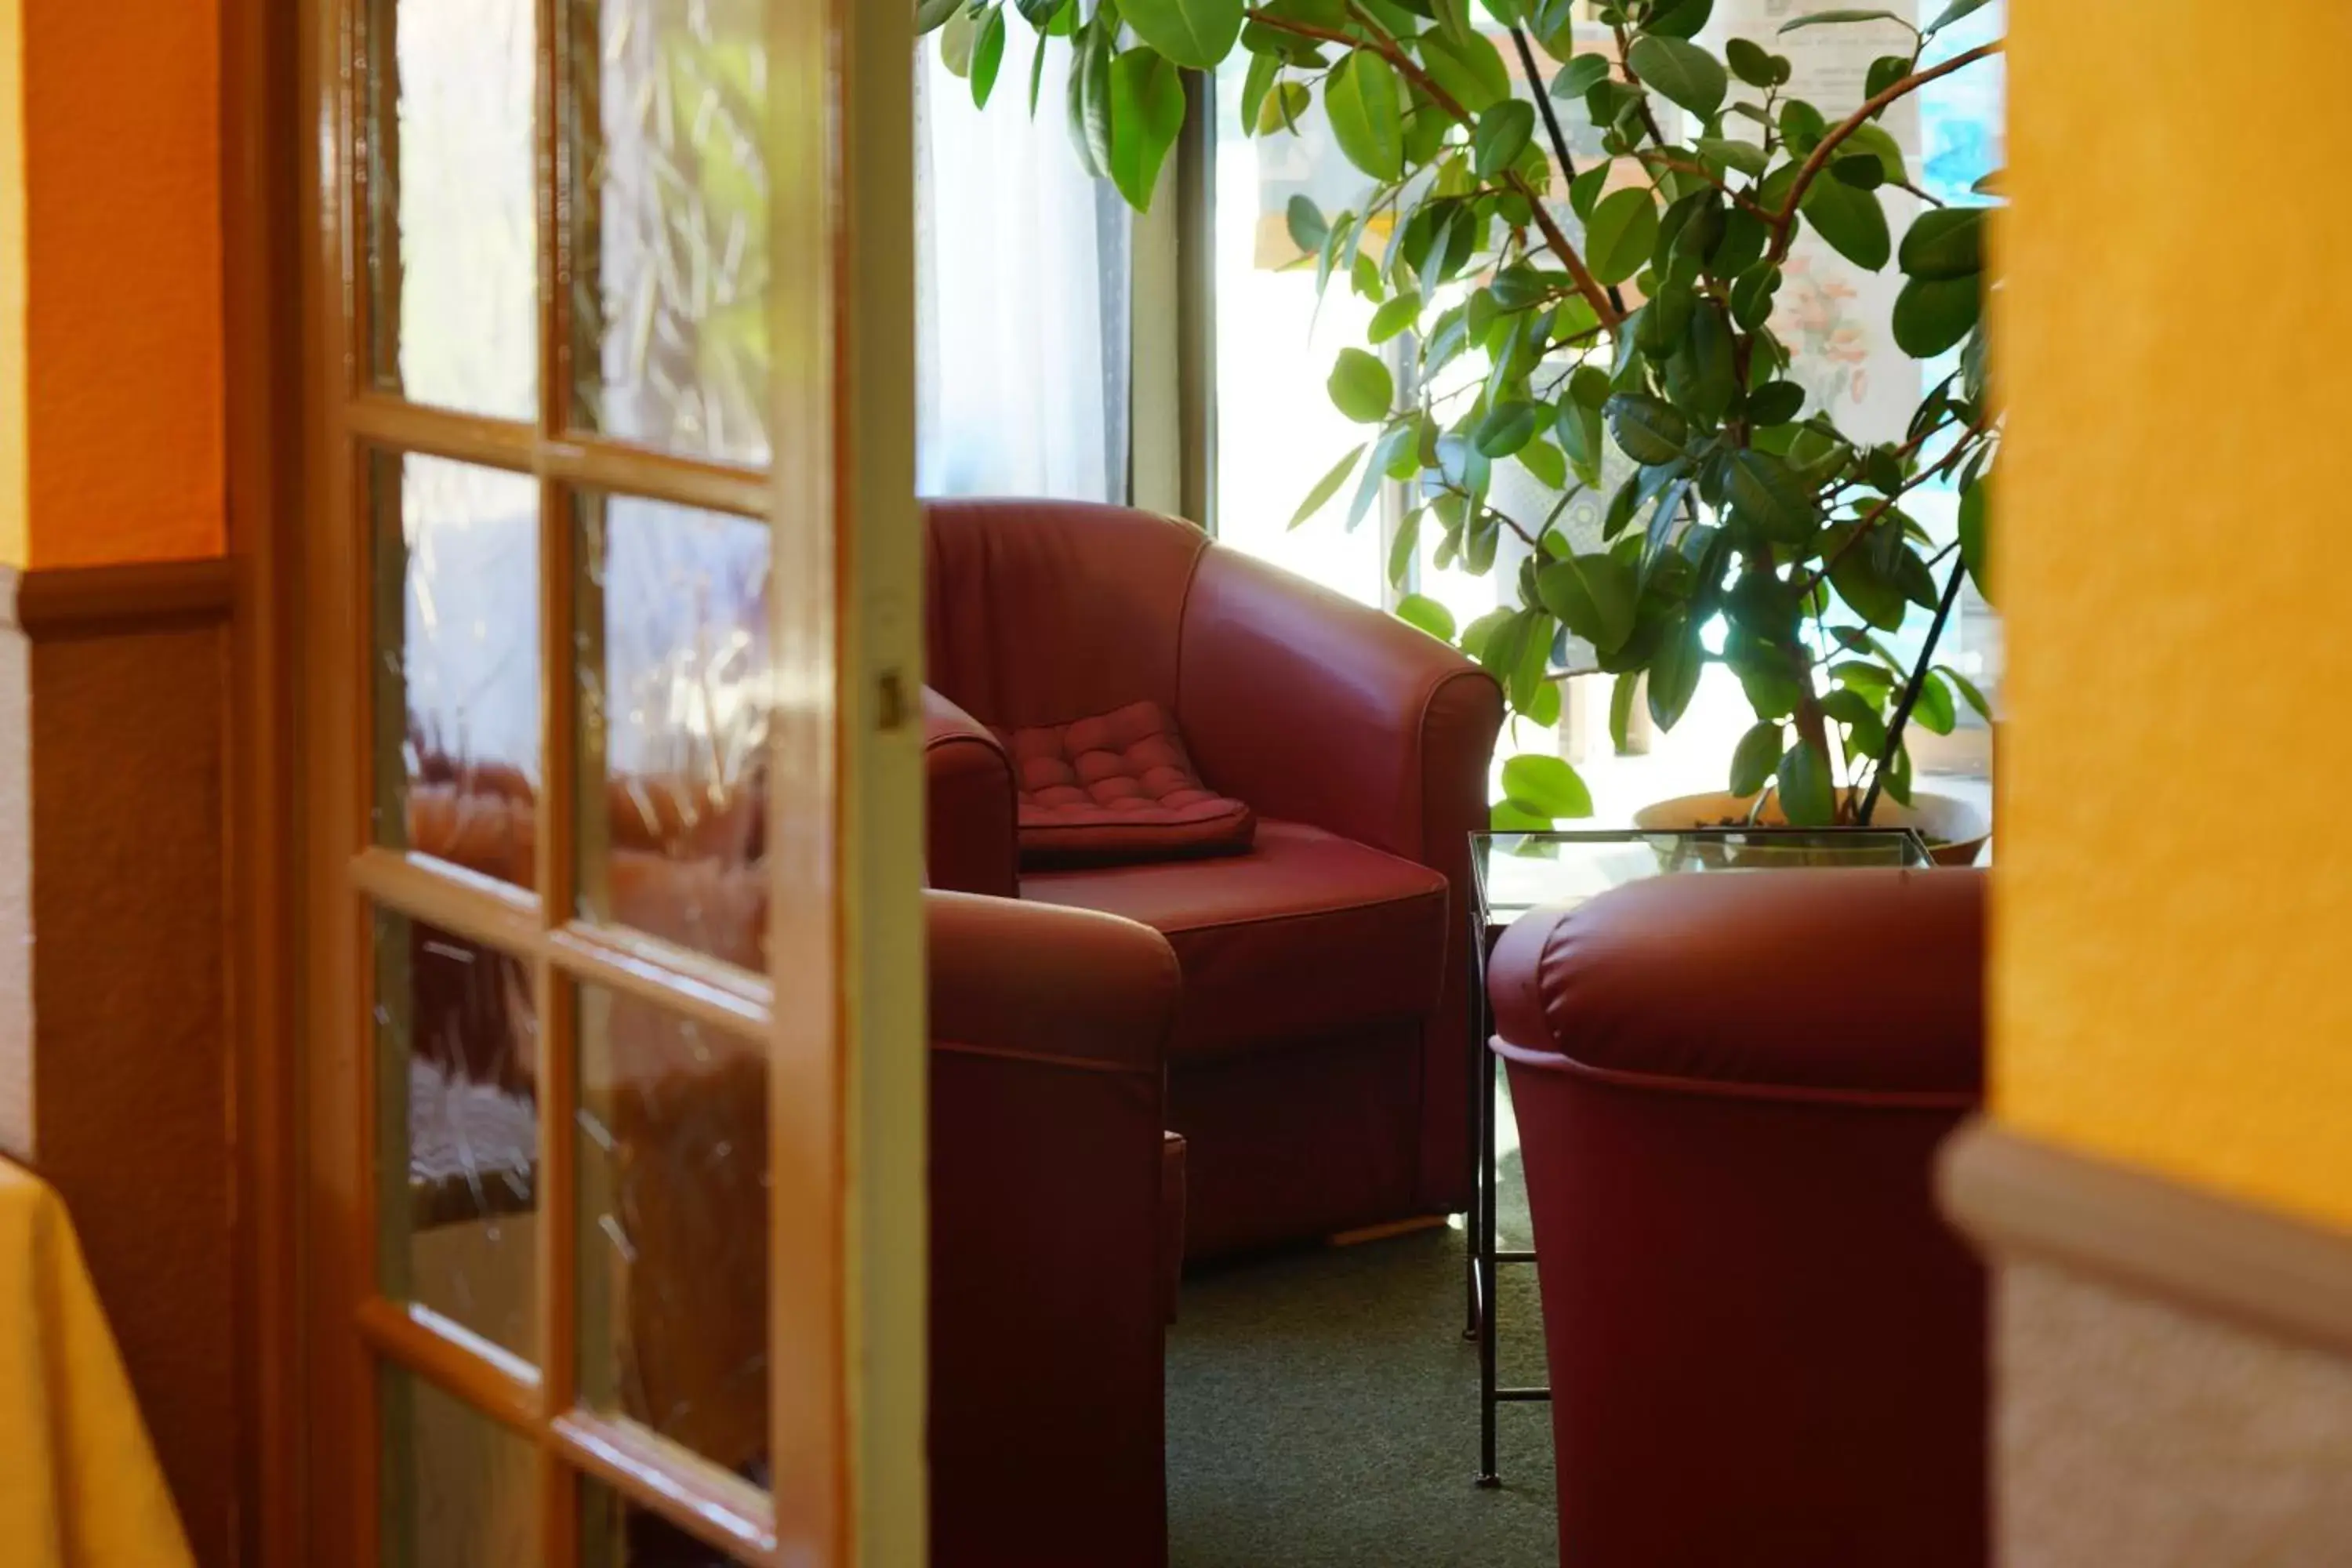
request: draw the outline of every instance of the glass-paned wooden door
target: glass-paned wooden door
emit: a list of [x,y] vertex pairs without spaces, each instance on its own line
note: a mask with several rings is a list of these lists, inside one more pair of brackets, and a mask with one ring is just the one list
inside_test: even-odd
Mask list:
[[402,1567],[886,1562],[919,1548],[920,1084],[913,852],[911,388],[906,156],[908,14],[845,0],[310,0],[306,81],[313,124],[307,307],[312,430],[303,677],[309,1001],[310,1560]]

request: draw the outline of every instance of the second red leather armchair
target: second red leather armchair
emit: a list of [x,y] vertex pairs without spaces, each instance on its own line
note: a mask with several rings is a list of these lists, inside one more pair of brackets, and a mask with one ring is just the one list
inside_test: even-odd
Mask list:
[[[1210,542],[1191,525],[1124,509],[1025,500],[933,503],[927,522],[930,869],[934,884],[1117,913],[1160,930],[1181,963],[1185,990],[1169,1066],[1169,1125],[1188,1140],[1189,1252],[1194,1256],[1312,1237],[1358,1226],[1460,1207],[1468,1198],[1466,835],[1486,823],[1488,766],[1503,709],[1496,684],[1459,654],[1402,623]],[[997,733],[1106,714],[1143,700],[1170,713],[1205,784],[1254,808],[1260,826],[1246,855],[1075,868],[1019,869],[1013,777]]]

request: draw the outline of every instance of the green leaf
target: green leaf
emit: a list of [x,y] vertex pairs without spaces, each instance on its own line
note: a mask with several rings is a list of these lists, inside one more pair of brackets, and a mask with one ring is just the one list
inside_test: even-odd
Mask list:
[[1761,177],[1769,164],[1769,155],[1762,147],[1744,141],[1715,137],[1701,137],[1695,144],[1703,160],[1720,168],[1740,172],[1753,177]]
[[1552,818],[1531,811],[1509,800],[1494,804],[1490,811],[1490,831],[1503,833],[1531,833],[1550,830],[1554,826]]
[[1842,256],[1866,270],[1875,271],[1885,267],[1892,251],[1891,238],[1884,210],[1875,193],[1858,190],[1840,180],[1816,178],[1806,190],[1801,207],[1805,217],[1826,242]]
[[1379,358],[1363,350],[1350,347],[1341,351],[1328,384],[1333,403],[1345,416],[1358,423],[1375,424],[1386,421],[1392,408],[1395,391],[1391,373]]
[[1761,450],[1748,449],[1733,454],[1726,478],[1726,493],[1740,519],[1777,542],[1801,543],[1811,537],[1818,516],[1812,491],[1783,458]]
[[1989,605],[1993,602],[1988,590],[1990,556],[1987,525],[1990,500],[1991,478],[1986,474],[1966,489],[1960,501],[1958,531],[1962,557],[1973,584]]
[[1418,291],[1407,289],[1383,303],[1374,314],[1366,331],[1367,340],[1375,344],[1387,342],[1411,328],[1417,322],[1422,302]]
[[1690,38],[1703,28],[1712,14],[1714,0],[1656,0],[1644,25],[1649,33],[1680,38]]
[[1538,598],[1573,635],[1591,644],[1601,654],[1612,653],[1623,646],[1633,631],[1641,591],[1635,566],[1608,552],[1594,552],[1550,563],[1537,573]]
[[1884,171],[1885,183],[1904,183],[1907,178],[1903,152],[1892,134],[1876,123],[1865,122],[1857,127],[1842,145],[1841,152],[1864,153],[1875,155]]
[[1925,211],[1914,223],[1904,237],[1898,260],[1902,271],[1911,278],[1936,280],[1972,278],[1983,269],[1983,232],[1986,209],[1974,207],[1949,207]]
[[1312,199],[1304,195],[1294,195],[1286,205],[1286,220],[1287,231],[1294,243],[1307,255],[1319,254],[1324,248],[1330,232],[1328,221]]
[[1245,0],[1126,0],[1118,14],[1141,41],[1179,67],[1212,71],[1227,57],[1239,37],[1244,16]]
[[1342,486],[1366,449],[1365,443],[1354,447],[1318,481],[1291,518],[1287,527],[1295,530],[1307,521],[1326,505]]
[[1874,153],[1863,152],[1837,156],[1832,160],[1828,169],[1832,176],[1858,190],[1872,191],[1885,184],[1885,165]]
[[1939,675],[1930,670],[1921,684],[1917,700],[1912,710],[1911,721],[1937,735],[1949,735],[1957,725],[1957,712],[1952,694]]
[[1520,451],[1533,437],[1540,424],[1538,407],[1525,401],[1511,401],[1496,406],[1483,418],[1474,436],[1474,444],[1481,454],[1490,458],[1506,458]]
[[1980,277],[1973,275],[1936,281],[1916,277],[1906,281],[1892,312],[1892,333],[1898,347],[1914,359],[1927,360],[1943,353],[1958,344],[1976,325],[1981,310]]
[[1648,671],[1648,700],[1651,717],[1660,729],[1670,731],[1682,716],[1696,689],[1706,657],[1696,628],[1679,617],[1667,628],[1665,637]]
[[1976,684],[1958,671],[1948,665],[1938,665],[1936,669],[1958,690],[1962,698],[1978,716],[1989,723],[1993,721],[1993,715],[1988,698]]
[[1502,786],[1508,800],[1526,809],[1554,819],[1591,816],[1594,806],[1586,784],[1569,763],[1558,756],[1540,753],[1521,753],[1506,761],[1502,769]]
[[1283,81],[1274,86],[1258,107],[1255,126],[1258,135],[1268,135],[1286,130],[1296,132],[1300,120],[1312,106],[1311,91],[1303,84],[1293,81]]
[[1553,97],[1573,100],[1583,99],[1594,86],[1610,77],[1610,61],[1600,54],[1581,54],[1568,61],[1554,77],[1549,89]]
[[1922,36],[1932,37],[1989,4],[1989,0],[1953,0],[1929,25]]
[[1731,306],[1735,323],[1744,331],[1754,331],[1769,320],[1782,276],[1780,268],[1760,263],[1745,271],[1735,280],[1731,291]]
[[1782,754],[1784,728],[1780,722],[1759,722],[1745,732],[1736,747],[1732,758],[1728,783],[1731,793],[1743,797],[1760,794],[1778,766]]
[[1680,457],[1688,436],[1687,421],[1671,405],[1651,395],[1633,393],[1611,396],[1605,408],[1618,447],[1637,462],[1647,465],[1668,463]]
[[1148,210],[1164,162],[1181,130],[1186,111],[1186,96],[1180,69],[1150,48],[1128,50],[1115,60],[1111,73],[1111,173],[1115,184],[1132,209]]
[[1612,685],[1610,719],[1610,732],[1613,748],[1618,755],[1631,754],[1630,726],[1634,702],[1643,677],[1639,670],[1628,670],[1617,675]]
[[1341,61],[1325,79],[1325,101],[1336,142],[1351,163],[1378,181],[1394,181],[1402,175],[1404,161],[1400,84],[1392,68],[1381,57],[1360,49]]
[[999,6],[989,10],[980,24],[973,42],[970,66],[970,84],[975,106],[984,109],[991,96],[1002,65],[1006,41],[1006,25],[1003,8]]
[[1847,754],[1850,759],[1861,755],[1874,756],[1884,751],[1887,729],[1875,706],[1850,688],[1833,691],[1821,700],[1826,715],[1845,727],[1848,732]]
[[1109,81],[1113,58],[1109,28],[1090,26],[1083,40],[1073,45],[1076,52],[1069,75],[1069,110],[1073,140],[1079,152],[1082,165],[1096,176],[1108,176],[1111,163],[1110,93]]
[[1492,106],[1510,97],[1511,80],[1507,68],[1494,44],[1479,32],[1466,31],[1457,38],[1440,32],[1423,33],[1416,41],[1426,72],[1472,116],[1480,115]]
[[1620,283],[1632,278],[1650,258],[1659,233],[1659,216],[1652,194],[1646,187],[1629,187],[1608,194],[1595,206],[1586,229],[1586,260],[1595,278],[1603,284]]
[[1878,20],[1893,20],[1911,26],[1905,18],[1891,11],[1881,9],[1835,8],[1811,13],[1793,19],[1782,25],[1777,31],[1783,35],[1803,28],[1816,26],[1849,24]]
[[1743,83],[1759,88],[1768,88],[1775,84],[1770,53],[1746,37],[1734,37],[1727,40],[1724,52],[1730,69]]
[[1511,168],[1528,146],[1537,121],[1533,106],[1524,100],[1509,99],[1494,105],[1481,115],[1471,142],[1474,166],[1482,178],[1494,179]]
[[919,0],[916,11],[915,30],[919,37],[940,28],[965,7],[965,0]]
[[1647,32],[1634,41],[1627,58],[1644,83],[1671,100],[1704,119],[1711,118],[1722,105],[1728,85],[1725,68],[1708,51],[1682,38]]
[[1419,594],[1407,594],[1399,600],[1394,612],[1397,616],[1441,641],[1451,643],[1455,636],[1456,623],[1452,612],[1442,603]]
[[1801,411],[1806,398],[1805,389],[1799,384],[1784,380],[1774,380],[1758,387],[1748,395],[1745,416],[1753,426],[1765,426],[1787,423],[1795,419]]
[[1580,222],[1589,224],[1594,208],[1607,183],[1612,168],[1612,162],[1604,160],[1579,173],[1570,183],[1570,201],[1571,208]]
[[1908,601],[1900,586],[1879,572],[1870,558],[1873,553],[1866,546],[1843,550],[1829,571],[1829,580],[1843,601],[1868,624],[1884,631],[1898,631],[1906,616]]
[[1778,767],[1781,811],[1792,826],[1819,827],[1833,826],[1836,811],[1835,791],[1826,745],[1817,741],[1801,740],[1783,755]]
[[1517,617],[1520,612],[1499,607],[1481,615],[1461,629],[1456,645],[1466,657],[1484,664],[1487,646],[1496,633]]

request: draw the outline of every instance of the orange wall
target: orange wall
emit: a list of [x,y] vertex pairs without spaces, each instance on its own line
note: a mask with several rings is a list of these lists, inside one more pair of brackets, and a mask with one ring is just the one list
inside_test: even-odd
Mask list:
[[224,552],[224,427],[217,0],[4,0],[0,17],[0,561],[38,567],[205,557]]
[[[1994,974],[1996,1109],[2024,1132],[2336,1226],[2352,1226],[2352,843],[2331,809],[2352,768],[2352,617],[2346,613],[2341,413],[2352,405],[2352,211],[2314,177],[2343,141],[2352,10],[2339,0],[2275,0],[2243,40],[2199,0],[2059,0],[2011,8],[2010,223],[2003,233],[1999,363],[2012,418],[2002,462],[1996,584],[2010,632]],[[2213,106],[2259,130],[2260,146],[2217,130]]]

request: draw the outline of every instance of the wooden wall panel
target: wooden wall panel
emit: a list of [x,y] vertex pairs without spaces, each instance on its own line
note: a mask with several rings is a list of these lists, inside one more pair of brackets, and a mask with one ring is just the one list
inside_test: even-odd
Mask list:
[[170,567],[25,574],[17,611],[28,648],[31,916],[31,1162],[65,1196],[191,1540],[204,1563],[233,1563],[240,1430],[233,1310],[236,1295],[225,843],[228,670],[226,567],[215,561]]

